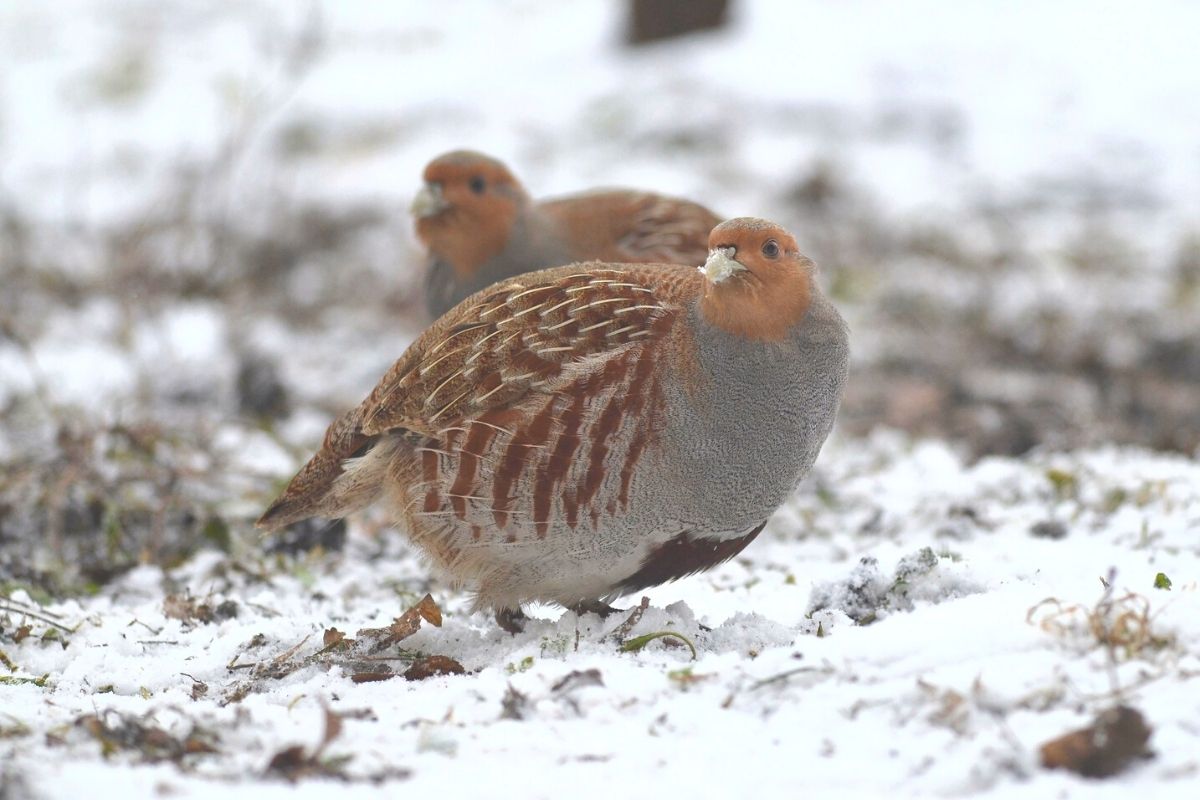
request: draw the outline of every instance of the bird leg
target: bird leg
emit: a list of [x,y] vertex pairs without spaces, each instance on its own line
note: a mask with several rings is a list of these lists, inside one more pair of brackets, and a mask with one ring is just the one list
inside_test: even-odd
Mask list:
[[511,634],[515,635],[523,632],[525,628],[525,624],[528,618],[519,607],[514,609],[497,609],[495,612],[495,620],[499,627]]

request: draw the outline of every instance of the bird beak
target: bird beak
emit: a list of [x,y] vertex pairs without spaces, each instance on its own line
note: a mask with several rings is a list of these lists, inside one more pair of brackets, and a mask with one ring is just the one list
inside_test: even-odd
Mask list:
[[704,273],[708,280],[715,284],[723,282],[737,272],[746,271],[746,267],[733,258],[736,251],[734,247],[718,247],[711,249],[705,264],[699,269]]
[[411,213],[418,218],[424,218],[437,215],[449,207],[449,203],[443,198],[441,184],[434,182],[423,185],[414,198],[410,208]]

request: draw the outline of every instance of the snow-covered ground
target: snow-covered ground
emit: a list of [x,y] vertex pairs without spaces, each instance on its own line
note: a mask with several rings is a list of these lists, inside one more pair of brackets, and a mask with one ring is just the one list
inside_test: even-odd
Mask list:
[[[545,0],[440,4],[18,0],[0,5],[0,799],[91,795],[306,796],[350,779],[360,793],[534,797],[795,795],[1194,796],[1200,777],[1200,467],[1191,448],[1200,440],[1200,68],[1197,5],[1166,1],[1119,8],[1075,0],[1017,8],[1007,3],[737,2],[727,29],[636,49],[621,45],[622,3]],[[413,303],[419,259],[404,211],[428,158],[461,145],[503,156],[538,196],[603,184],[641,186],[693,197],[724,213],[770,216],[797,232],[854,328],[855,369],[843,421],[812,476],[743,557],[713,572],[654,590],[636,626],[542,607],[524,634],[506,635],[428,572],[373,514],[314,536],[318,549],[259,542],[249,522],[316,443],[331,414],[360,399],[423,322]],[[1039,767],[1038,748],[1120,702],[1144,714],[1155,755],[1102,782]],[[371,635],[429,593],[445,620],[370,652]],[[410,681],[401,676],[421,655],[453,658],[466,672]],[[620,644],[661,630],[679,632],[627,653]],[[1110,440],[1184,449],[1184,456],[1104,443]],[[889,433],[888,424],[941,438]]]
[[[603,620],[545,607],[522,635],[503,634],[486,616],[465,613],[466,598],[434,583],[432,593],[446,617],[367,661],[336,655],[320,660],[324,631],[383,627],[430,588],[424,571],[394,534],[375,540],[354,536],[344,555],[293,562],[283,571],[255,553],[203,554],[174,570],[140,567],[92,598],[32,607],[69,631],[11,608],[32,603],[19,592],[5,603],[4,632],[24,622],[32,628],[23,642],[3,645],[19,677],[45,681],[2,687],[6,766],[33,796],[73,797],[103,785],[110,794],[253,797],[291,794],[267,768],[275,754],[297,744],[312,752],[322,739],[326,709],[345,717],[342,729],[320,755],[329,772],[360,783],[362,795],[468,797],[730,796],[828,794],[859,796],[992,793],[1001,797],[1099,796],[1105,787],[1037,765],[1037,748],[1120,700],[1139,709],[1153,728],[1153,759],[1137,763],[1106,789],[1114,796],[1192,797],[1197,779],[1200,654],[1200,547],[1200,465],[1185,459],[1117,449],[964,465],[948,447],[879,434],[868,440],[834,442],[814,482],[777,516],[767,535],[738,560],[708,574],[654,590],[640,623],[613,638],[626,614]],[[354,683],[352,674],[393,668],[401,674],[416,653],[455,658],[467,674]],[[1135,633],[1106,648],[1088,624],[1094,612],[1112,629],[1124,613]],[[657,639],[638,652],[620,652],[620,643],[654,631],[678,631],[696,645],[696,658],[680,640]],[[1103,580],[1112,581],[1111,608],[1102,606]],[[1171,590],[1153,588],[1158,572],[1173,581]],[[138,727],[162,730],[148,744]],[[300,779],[321,792],[322,778]]]

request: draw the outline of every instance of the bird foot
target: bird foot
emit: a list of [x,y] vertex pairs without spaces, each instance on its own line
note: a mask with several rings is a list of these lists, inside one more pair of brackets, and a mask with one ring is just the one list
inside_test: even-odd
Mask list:
[[619,613],[623,610],[614,607],[598,600],[587,600],[567,607],[572,611],[581,616],[586,613],[595,613],[603,619],[615,613]]
[[510,634],[515,635],[524,632],[527,617],[519,607],[515,609],[499,609],[495,611],[495,620],[499,627]]

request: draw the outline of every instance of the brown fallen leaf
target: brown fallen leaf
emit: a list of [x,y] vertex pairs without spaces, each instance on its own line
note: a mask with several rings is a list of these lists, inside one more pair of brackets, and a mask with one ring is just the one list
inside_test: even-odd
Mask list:
[[346,652],[351,650],[356,644],[356,640],[346,636],[345,633],[335,628],[329,628],[324,630],[322,638],[322,649],[315,654],[313,658],[335,652]]
[[436,627],[441,627],[442,623],[442,613],[440,609],[433,600],[430,594],[426,594],[419,603],[415,607],[423,618],[428,622]]
[[315,753],[316,757],[320,755],[332,741],[340,735],[343,729],[343,722],[341,716],[326,706],[323,710],[324,712],[324,731],[322,739]]
[[324,710],[324,725],[321,739],[317,746],[310,752],[303,745],[293,745],[276,752],[268,763],[265,772],[269,775],[275,775],[294,783],[304,777],[331,777],[347,780],[343,768],[350,757],[327,759],[322,757],[327,748],[341,733],[343,727],[342,716],[325,706]]
[[327,628],[323,634],[323,648],[328,649],[344,642],[347,639],[344,633],[335,628]]
[[416,659],[404,674],[405,679],[411,681],[423,680],[436,675],[457,674],[464,674],[465,670],[461,664],[455,660],[446,656],[434,655]]
[[442,613],[430,595],[426,594],[417,604],[407,610],[399,617],[395,618],[392,624],[386,628],[360,629],[357,634],[359,638],[371,640],[370,653],[376,653],[410,636],[420,628],[422,618],[439,628],[442,623]]
[[1101,713],[1090,726],[1069,733],[1041,745],[1040,752],[1042,765],[1050,769],[1063,768],[1087,777],[1104,778],[1120,773],[1133,759],[1150,755],[1145,746],[1153,732],[1139,711],[1127,706],[1116,706]]
[[351,677],[352,682],[357,683],[375,682],[387,680],[396,676],[396,673],[392,671],[389,667],[384,666],[372,671],[365,671],[353,673]]
[[275,753],[266,767],[266,773],[276,774],[290,781],[295,781],[312,769],[311,760],[305,747],[301,745],[293,745]]

